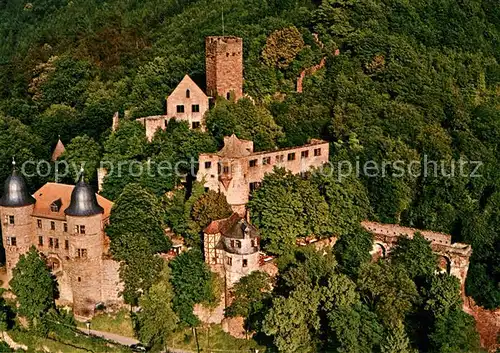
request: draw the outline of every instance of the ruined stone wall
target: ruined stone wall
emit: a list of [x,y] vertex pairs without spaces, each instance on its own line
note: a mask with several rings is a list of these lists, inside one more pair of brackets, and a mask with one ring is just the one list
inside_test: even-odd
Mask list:
[[206,72],[207,94],[212,97],[219,96],[227,98],[228,94],[232,94],[236,100],[241,98],[243,94],[243,42],[241,38],[226,36],[213,36],[205,38],[206,54]]
[[145,128],[148,141],[151,141],[154,135],[158,129],[164,130],[166,126],[168,120],[166,116],[161,115],[159,116],[153,116],[141,118],[137,119],[137,121],[141,123]]
[[120,263],[110,258],[106,258],[102,260],[101,275],[102,276],[101,283],[101,301],[105,303],[106,305],[120,303],[122,302],[122,298],[120,297],[120,293],[123,289],[123,284],[120,280],[119,275],[119,271]]
[[[298,147],[253,153],[251,155],[239,158],[226,158],[220,157],[216,154],[201,154],[199,158],[199,170],[197,178],[200,182],[205,180],[205,186],[212,190],[225,194],[228,202],[232,207],[235,212],[240,213],[249,199],[251,182],[255,188],[261,183],[266,173],[271,173],[275,166],[284,168],[295,174],[308,171],[314,167],[319,167],[328,162],[329,154],[329,143],[321,141]],[[224,173],[224,167],[227,167],[227,173]],[[210,162],[208,168],[206,162]]]

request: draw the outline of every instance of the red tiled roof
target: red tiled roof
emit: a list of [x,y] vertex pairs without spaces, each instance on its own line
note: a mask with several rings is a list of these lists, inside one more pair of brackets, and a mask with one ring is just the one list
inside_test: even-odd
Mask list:
[[[71,194],[75,185],[60,184],[58,183],[47,183],[34,193],[33,196],[36,200],[34,208],[33,215],[40,217],[64,220],[66,217],[64,211],[70,204]],[[110,214],[113,203],[101,196],[97,194],[97,200],[100,206],[104,208],[103,218],[108,218]],[[58,212],[51,211],[51,204],[60,199],[61,205]]]

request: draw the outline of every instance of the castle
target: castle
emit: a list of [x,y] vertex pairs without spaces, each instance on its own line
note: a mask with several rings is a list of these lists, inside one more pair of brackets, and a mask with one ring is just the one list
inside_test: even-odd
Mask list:
[[33,246],[44,255],[47,263],[57,280],[59,293],[59,304],[72,306],[76,316],[89,317],[93,315],[97,303],[112,304],[123,302],[119,295],[121,288],[118,272],[119,264],[112,259],[109,253],[109,240],[103,230],[108,222],[113,202],[95,194],[91,187],[83,180],[83,172],[76,186],[53,183],[47,183],[32,195],[28,191],[24,178],[18,173],[14,165],[12,175],[5,180],[3,196],[0,200],[0,212],[3,243],[5,248],[7,276],[10,281],[12,272],[22,254],[26,253]]
[[205,153],[199,155],[199,170],[197,174],[197,180],[203,183],[208,189],[223,193],[234,211],[244,216],[250,193],[259,187],[266,173],[272,173],[274,167],[281,167],[295,174],[304,173],[315,167],[320,167],[329,161],[329,143],[322,140],[313,139],[307,144],[302,146],[258,152],[254,152],[252,141],[238,139],[235,135],[224,138],[224,146],[218,153]]
[[209,99],[219,96],[237,100],[243,96],[243,42],[241,38],[230,36],[213,36],[205,38],[206,86],[206,93],[186,74],[171,94],[166,99],[166,111],[164,115],[145,117],[136,120],[145,126],[147,139],[151,140],[158,129],[165,129],[169,120],[174,118],[181,121],[186,121],[191,129],[204,129],[203,122],[204,115],[209,108]]

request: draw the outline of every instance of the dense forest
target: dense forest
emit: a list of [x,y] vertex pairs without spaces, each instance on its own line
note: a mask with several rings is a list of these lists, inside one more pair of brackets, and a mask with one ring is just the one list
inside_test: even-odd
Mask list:
[[[258,150],[302,144],[315,137],[331,141],[331,161],[438,161],[431,177],[414,176],[394,177],[352,176],[341,181],[316,174],[301,179],[281,172],[267,178],[249,205],[263,236],[264,250],[284,258],[280,265],[284,272],[276,290],[285,298],[287,291],[297,306],[318,285],[342,276],[347,293],[356,291],[345,304],[334,303],[330,297],[316,299],[350,313],[341,320],[373,320],[366,341],[382,336],[384,321],[378,317],[375,300],[369,309],[358,298],[374,295],[361,278],[394,270],[362,267],[356,250],[363,247],[356,221],[366,218],[452,234],[454,241],[469,243],[474,247],[465,290],[485,308],[500,308],[500,176],[499,161],[500,117],[500,8],[494,0],[195,0],[36,0],[30,1],[0,1],[0,179],[8,176],[12,155],[21,163],[30,159],[48,159],[59,135],[67,147],[63,158],[70,161],[86,161],[87,174],[95,182],[96,160],[151,162],[168,159],[174,162],[218,149],[224,136],[231,133],[254,141]],[[252,98],[234,102],[220,99],[206,115],[207,132],[189,130],[186,125],[173,122],[148,144],[142,127],[133,118],[164,113],[164,100],[186,73],[204,87],[204,36],[222,34],[222,13],[225,33],[244,38],[244,91]],[[196,198],[186,198],[177,190],[161,211],[169,227],[196,245],[201,225],[191,213]],[[295,236],[341,234],[347,255],[336,253],[338,265],[329,265],[310,254],[297,254],[293,246]],[[159,197],[180,184],[176,177],[129,176],[106,179],[103,195],[117,201],[128,183],[137,183]],[[311,330],[301,336],[305,340],[321,341],[325,334],[333,338],[322,348],[345,345],[333,333],[350,324],[320,312],[318,317],[302,317]],[[416,281],[407,297],[422,307],[433,288],[451,284],[439,284],[440,277],[420,284],[417,274],[400,278],[394,272],[393,281]],[[449,342],[449,350],[434,347],[444,340],[446,320],[463,321],[454,310],[454,317],[446,316],[419,349],[446,352],[460,351]],[[272,323],[291,310],[285,299],[275,299],[274,310],[257,330],[280,337]],[[481,161],[477,175],[449,176],[458,161]],[[303,93],[295,93],[296,81],[301,71],[317,64],[326,57],[326,67],[305,79]],[[111,132],[112,115],[117,111],[129,117],[115,134]],[[273,213],[273,220],[267,219],[263,208],[275,210],[292,199],[296,209]],[[29,184],[34,189],[53,176],[30,177]],[[310,288],[294,281],[290,273],[301,271]],[[395,340],[402,337],[400,325],[389,323]],[[277,341],[273,344],[290,348],[304,343]],[[394,172],[392,165],[385,166],[387,176]],[[409,315],[408,328],[418,319]],[[129,300],[139,300],[132,289]]]

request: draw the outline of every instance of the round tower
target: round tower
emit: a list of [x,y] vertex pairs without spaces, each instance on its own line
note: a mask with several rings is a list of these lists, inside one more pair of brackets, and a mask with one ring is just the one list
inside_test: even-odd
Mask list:
[[259,269],[259,235],[255,227],[250,224],[243,218],[242,218],[230,228],[223,233],[222,240],[224,247],[224,267],[226,275],[227,285],[230,287],[240,280],[243,277]]
[[15,161],[13,161],[13,170],[11,175],[5,180],[3,194],[0,200],[0,215],[2,231],[2,239],[6,255],[6,267],[9,282],[12,277],[12,269],[15,267],[20,256],[28,251],[32,243],[31,235],[32,233],[32,221],[31,216],[33,212],[34,205],[36,201],[29,192],[25,180],[21,174],[16,170]]
[[64,210],[70,234],[70,248],[69,252],[70,264],[69,273],[73,294],[74,314],[81,317],[89,317],[93,315],[96,303],[101,302],[101,279],[102,257],[104,246],[104,235],[103,231],[102,216],[104,209],[98,204],[95,192],[89,184],[85,183],[82,172],[79,180],[72,191],[70,205]]

